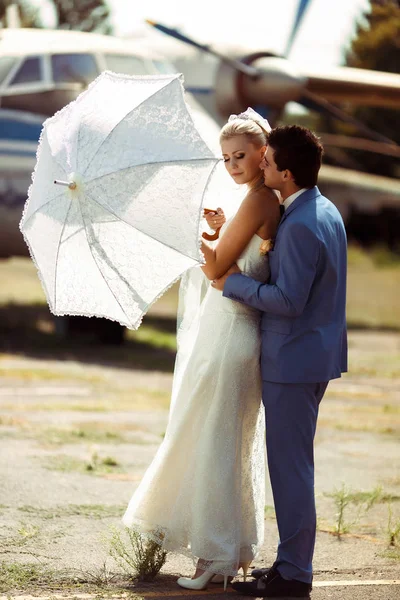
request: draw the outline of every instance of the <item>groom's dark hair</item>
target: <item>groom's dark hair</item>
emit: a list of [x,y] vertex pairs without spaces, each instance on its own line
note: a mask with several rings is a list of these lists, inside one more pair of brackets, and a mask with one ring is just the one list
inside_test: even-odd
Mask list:
[[321,164],[323,151],[323,147],[316,135],[308,129],[297,125],[280,126],[271,130],[268,135],[268,143],[272,148],[275,162],[279,171],[287,169],[292,173],[296,185],[301,188],[309,188],[313,187],[317,184],[318,174]]

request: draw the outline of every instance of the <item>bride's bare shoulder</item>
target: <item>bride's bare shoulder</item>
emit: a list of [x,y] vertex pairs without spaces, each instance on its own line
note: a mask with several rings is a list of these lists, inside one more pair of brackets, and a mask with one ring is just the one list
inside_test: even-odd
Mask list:
[[255,189],[249,190],[248,194],[246,195],[245,202],[249,204],[258,206],[259,208],[267,213],[276,209],[279,211],[279,198],[277,192],[265,186],[261,186]]

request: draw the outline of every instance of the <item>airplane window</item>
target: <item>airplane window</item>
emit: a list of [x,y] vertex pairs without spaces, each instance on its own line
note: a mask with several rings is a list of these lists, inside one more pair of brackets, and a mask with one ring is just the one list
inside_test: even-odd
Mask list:
[[141,59],[132,55],[128,55],[106,54],[105,56],[107,67],[110,70],[117,73],[121,73],[129,75],[139,75],[150,74],[145,62]]
[[165,74],[175,74],[177,71],[176,67],[171,63],[167,61],[156,60],[152,60],[155,66],[158,73]]
[[92,55],[86,54],[75,53],[73,54],[60,54],[52,55],[51,59],[52,63],[53,79],[55,83],[81,83],[85,86],[95,79],[99,73],[95,59]]
[[10,85],[25,84],[30,83],[37,82],[41,80],[41,75],[40,62],[39,57],[30,57],[25,59],[11,81]]
[[0,60],[0,84],[3,82],[10,71],[12,67],[15,63],[16,59],[15,57],[1,57]]

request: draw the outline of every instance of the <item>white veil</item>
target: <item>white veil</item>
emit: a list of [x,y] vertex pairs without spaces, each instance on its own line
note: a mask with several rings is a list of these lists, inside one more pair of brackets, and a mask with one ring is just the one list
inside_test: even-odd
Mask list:
[[[180,386],[181,378],[192,353],[197,336],[201,313],[202,302],[210,285],[210,282],[200,267],[196,266],[185,272],[180,281],[177,317],[177,351],[174,374],[170,413],[171,413],[176,395]],[[204,196],[203,208],[216,209],[221,206],[225,214],[227,221],[235,215],[246,192],[243,186],[236,185],[226,172],[222,160],[215,169]],[[200,226],[199,238],[204,231],[215,233],[208,228],[204,218]],[[217,244],[218,240],[211,242],[207,240],[207,244],[212,246]]]
[[[180,281],[177,321],[177,350],[170,410],[171,415],[174,404],[186,366],[192,354],[197,336],[200,321],[202,302],[209,287],[210,283],[200,267],[194,267],[184,273]],[[235,184],[226,171],[222,159],[214,171],[213,175],[205,192],[203,202],[203,208],[215,209],[220,206],[225,214],[227,221],[235,215],[247,191],[246,187]],[[234,119],[253,120],[267,133],[272,129],[267,121],[253,109],[249,108],[244,112],[238,115],[230,115],[229,122]],[[199,238],[204,231],[208,230],[206,222],[203,218]],[[219,135],[209,145],[216,150]],[[218,244],[218,239],[214,242],[206,242],[210,244]]]

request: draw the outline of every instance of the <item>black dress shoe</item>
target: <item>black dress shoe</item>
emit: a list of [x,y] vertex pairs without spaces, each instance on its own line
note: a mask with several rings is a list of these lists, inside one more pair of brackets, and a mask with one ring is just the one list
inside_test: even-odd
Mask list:
[[270,568],[261,568],[259,569],[253,569],[251,573],[252,576],[256,579],[258,579],[269,574]]
[[[260,569],[253,569],[251,573],[251,574],[254,578],[255,579],[259,579],[263,576],[267,576],[269,572],[272,568],[275,568],[274,565],[272,567]],[[310,584],[310,592],[312,589],[312,584]]]
[[231,584],[233,589],[243,595],[266,598],[284,598],[288,599],[295,598],[300,598],[307,600],[310,598],[311,584],[306,583],[295,580],[284,580],[275,567],[271,567],[267,576],[263,576],[251,582],[239,582]]

